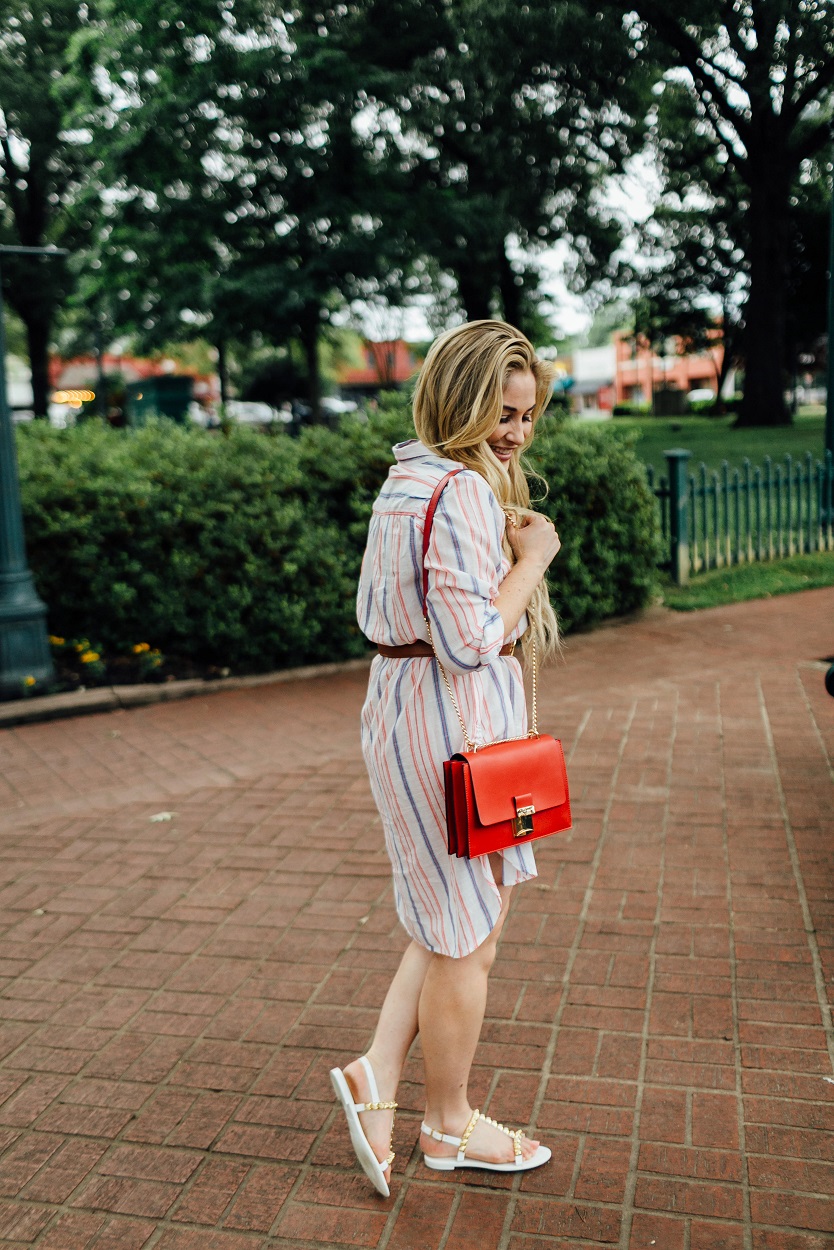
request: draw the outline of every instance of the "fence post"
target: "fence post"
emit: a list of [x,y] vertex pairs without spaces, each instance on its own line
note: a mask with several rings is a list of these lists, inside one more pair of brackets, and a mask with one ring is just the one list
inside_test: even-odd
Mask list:
[[690,569],[688,492],[688,461],[692,452],[682,449],[672,449],[664,452],[668,464],[670,539],[670,571],[673,581],[678,585],[684,585],[688,582]]

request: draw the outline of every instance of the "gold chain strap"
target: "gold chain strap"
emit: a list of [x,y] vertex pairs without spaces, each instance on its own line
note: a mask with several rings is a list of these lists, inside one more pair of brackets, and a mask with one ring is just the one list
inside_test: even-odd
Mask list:
[[428,634],[428,638],[442,675],[445,684],[459,721],[463,733],[465,746],[470,751],[476,751],[477,747],[469,737],[463,717],[457,700],[445,669],[437,654],[433,639],[428,614],[425,618]]
[[[434,643],[428,613],[425,618],[428,635],[428,639],[442,675],[447,690],[453,705],[462,730],[466,748],[473,753],[479,749],[469,736],[460,708],[444,666],[440,660]],[[527,734],[506,740],[509,741],[519,740],[523,737],[538,737],[537,712],[537,659],[535,641],[531,639],[532,657],[532,725]]]

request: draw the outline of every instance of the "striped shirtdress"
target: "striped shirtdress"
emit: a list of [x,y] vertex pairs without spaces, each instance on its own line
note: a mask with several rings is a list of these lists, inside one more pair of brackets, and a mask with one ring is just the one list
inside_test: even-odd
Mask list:
[[[428,950],[454,957],[467,956],[486,939],[498,919],[501,903],[488,858],[458,859],[447,854],[443,762],[463,746],[463,733],[434,658],[376,658],[372,661],[368,693],[362,712],[362,747],[392,866],[397,915],[410,937]],[[520,662],[498,654],[504,642],[503,621],[493,605],[510,565],[501,548],[506,518],[492,490],[482,475],[466,469],[448,482],[437,505],[426,563],[429,571],[428,606],[435,646],[453,686],[470,738],[479,744],[526,733],[527,719]],[[437,482],[458,463],[438,456],[414,439],[394,447],[396,461],[374,505],[357,598],[357,617],[363,633],[374,642],[395,645],[429,639],[421,607],[422,539],[427,504]],[[503,882],[509,886],[536,876],[535,858],[529,844],[503,851]],[[524,615],[508,640],[521,636],[528,624]]]

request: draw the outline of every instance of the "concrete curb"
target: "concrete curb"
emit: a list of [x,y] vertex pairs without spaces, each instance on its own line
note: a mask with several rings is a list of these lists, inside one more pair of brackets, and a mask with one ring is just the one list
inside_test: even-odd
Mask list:
[[251,676],[222,678],[214,680],[194,679],[154,684],[103,687],[13,701],[0,705],[0,728],[90,714],[122,710],[164,702],[263,686],[325,677],[367,669],[373,656],[365,658],[296,668]]

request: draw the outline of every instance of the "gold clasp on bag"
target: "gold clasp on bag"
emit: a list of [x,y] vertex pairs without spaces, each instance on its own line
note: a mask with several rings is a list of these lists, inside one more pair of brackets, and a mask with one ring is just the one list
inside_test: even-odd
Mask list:
[[532,817],[535,811],[534,805],[530,805],[517,808],[517,815],[514,821],[514,836],[517,838],[523,837],[533,833],[533,824]]

